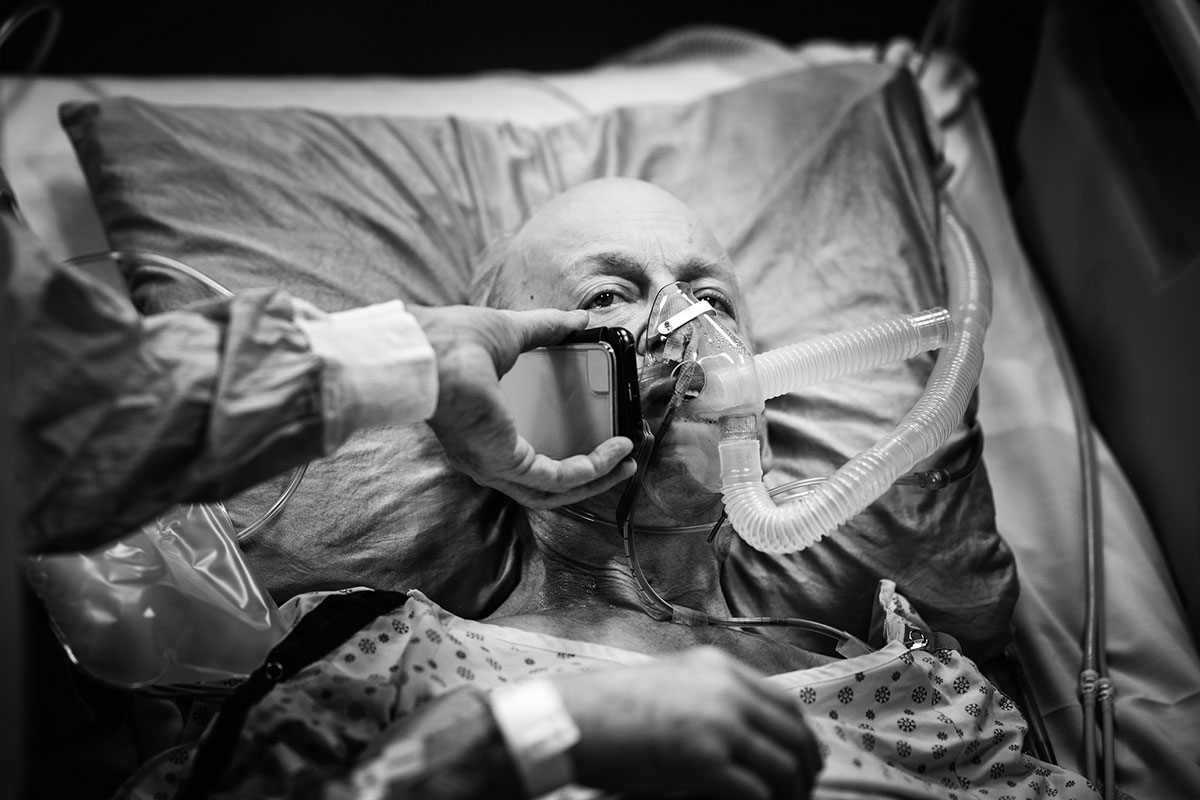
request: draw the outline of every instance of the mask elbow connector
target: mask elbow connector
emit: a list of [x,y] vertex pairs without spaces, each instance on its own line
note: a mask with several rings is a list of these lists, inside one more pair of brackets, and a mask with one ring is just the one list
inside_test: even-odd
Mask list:
[[754,415],[762,412],[765,408],[764,395],[759,379],[759,372],[756,359],[743,353],[734,352],[702,360],[699,365],[703,378],[702,388],[697,396],[690,401],[690,408],[696,413],[726,417],[732,415]]

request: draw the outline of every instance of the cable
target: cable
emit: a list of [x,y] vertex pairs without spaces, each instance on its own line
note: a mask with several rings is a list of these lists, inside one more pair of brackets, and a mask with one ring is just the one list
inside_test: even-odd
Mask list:
[[915,72],[918,78],[922,76],[929,62],[934,42],[948,23],[956,0],[939,0],[927,21],[923,31],[921,39],[915,50],[918,60]]
[[[1055,324],[1048,322],[1051,336],[1069,394],[1078,442],[1082,489],[1082,513],[1084,540],[1085,592],[1085,613],[1080,674],[1080,697],[1084,720],[1083,741],[1086,776],[1097,783],[1102,783],[1100,776],[1101,765],[1107,760],[1112,740],[1106,740],[1102,730],[1098,754],[1095,738],[1097,731],[1096,707],[1102,685],[1111,687],[1104,656],[1102,613],[1102,535],[1099,517],[1099,490],[1095,467],[1094,440],[1077,372],[1067,352],[1061,332]],[[1105,784],[1106,800],[1111,798],[1112,784]]]
[[[81,255],[65,260],[65,264],[77,266],[104,261],[108,261],[131,266],[152,265],[182,274],[199,282],[220,297],[229,298],[234,296],[232,291],[203,273],[187,264],[168,257],[146,251],[126,250],[116,250]],[[296,468],[289,483],[271,506],[265,512],[244,528],[235,532],[239,542],[260,530],[276,518],[293,496],[306,472],[308,464],[306,463]]]
[[22,24],[40,12],[46,12],[51,16],[35,54],[23,71],[30,76],[38,70],[51,49],[57,37],[61,22],[61,10],[53,2],[31,2],[11,13],[0,25],[0,49]]
[[[1085,558],[1085,614],[1079,684],[1079,692],[1083,718],[1083,750],[1086,777],[1102,786],[1105,800],[1112,800],[1115,796],[1114,712],[1113,703],[1116,688],[1108,674],[1105,619],[1104,614],[1103,535],[1100,504],[1100,492],[1094,436],[1080,377],[1072,359],[1062,331],[1055,320],[1043,291],[1035,291],[1035,296],[1046,320],[1050,341],[1067,389],[1077,436],[1081,481],[1081,499]],[[1097,703],[1100,707],[1100,721],[1096,717]],[[1098,726],[1100,736],[1098,748],[1096,740]]]
[[[640,490],[653,453],[656,440],[647,421],[642,418],[643,436],[636,461],[637,469],[633,479],[623,493],[616,510],[616,521],[621,532],[626,557],[634,577],[646,611],[653,618],[659,621],[669,621],[699,620],[697,611],[680,618],[675,606],[664,599],[653,588],[644,574],[637,556],[633,518],[633,513]],[[670,428],[675,412],[683,400],[697,365],[692,358],[697,348],[697,341],[693,337],[688,340],[672,394],[669,400],[659,427],[658,436],[663,438]]]
[[636,582],[636,588],[639,593],[644,608],[649,616],[658,621],[674,620],[674,607],[655,591],[642,571],[636,552],[635,536],[632,513],[654,446],[654,437],[647,422],[643,420],[643,436],[635,462],[637,466],[635,474],[622,494],[616,509],[616,523],[621,533],[626,558]]
[[30,85],[28,81],[38,70],[56,41],[61,23],[62,14],[56,3],[48,2],[31,2],[18,9],[6,17],[0,25],[0,51],[5,43],[24,23],[41,12],[49,13],[49,18],[36,51],[23,71],[26,81],[8,97],[0,97],[0,121],[4,118],[11,105],[15,105],[22,94],[27,91]]
[[242,541],[266,526],[278,516],[294,494],[306,472],[307,468],[307,463],[295,469],[288,485],[270,507],[254,521],[241,530],[236,532],[238,541]]
[[160,267],[183,274],[199,282],[214,293],[223,298],[232,298],[234,293],[219,283],[198,270],[180,261],[151,252],[134,250],[121,250],[85,254],[68,259],[63,263],[71,265],[81,265],[103,261],[109,261],[128,264],[130,266],[151,265]]

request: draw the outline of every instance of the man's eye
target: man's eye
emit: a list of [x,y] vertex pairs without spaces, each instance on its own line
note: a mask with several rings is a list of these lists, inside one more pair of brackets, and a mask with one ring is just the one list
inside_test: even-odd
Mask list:
[[707,301],[720,313],[727,316],[732,319],[736,319],[732,302],[722,294],[711,291],[702,293],[697,295],[698,299]]
[[585,307],[589,309],[596,308],[606,308],[612,306],[616,299],[615,292],[607,291],[599,294],[592,298],[590,302]]

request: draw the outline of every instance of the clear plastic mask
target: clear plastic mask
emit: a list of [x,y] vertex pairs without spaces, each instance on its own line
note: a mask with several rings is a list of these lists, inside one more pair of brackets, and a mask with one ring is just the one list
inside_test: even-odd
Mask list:
[[[639,378],[644,415],[656,437],[655,454],[651,463],[654,476],[645,487],[646,496],[662,508],[672,507],[671,498],[681,492],[714,494],[714,505],[721,486],[718,446],[721,436],[721,418],[734,414],[752,417],[760,415],[764,406],[755,376],[752,353],[729,320],[694,295],[688,283],[677,282],[664,287],[657,296],[648,317],[646,351]],[[670,423],[663,427],[669,413]]]

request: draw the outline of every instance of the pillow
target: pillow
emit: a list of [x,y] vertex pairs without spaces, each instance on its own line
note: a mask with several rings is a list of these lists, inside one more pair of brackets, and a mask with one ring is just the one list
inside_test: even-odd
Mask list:
[[[466,302],[473,261],[494,236],[517,227],[536,205],[570,185],[601,175],[628,175],[656,182],[692,206],[728,248],[749,302],[755,346],[760,350],[939,303],[945,291],[936,244],[936,150],[929,141],[920,95],[909,73],[873,63],[841,63],[800,69],[687,103],[632,107],[539,129],[480,119],[327,115],[307,110],[166,106],[124,99],[69,105],[61,111],[113,248],[149,250],[181,259],[235,290],[273,284],[331,310],[397,297],[423,304]],[[362,433],[333,455],[314,464],[279,521],[245,543],[248,556],[277,595],[345,585],[420,586],[438,603],[467,616],[487,613],[514,580],[513,515],[504,500],[449,470],[424,425]],[[1017,588],[1013,557],[995,527],[990,486],[983,471],[939,493],[898,486],[837,534],[796,555],[763,556],[735,540],[727,557],[723,585],[738,613],[811,617],[865,637],[876,581],[890,577],[931,625],[958,637],[976,658],[990,655],[1005,643]],[[917,398],[933,362],[924,357],[781,397],[767,408],[776,483],[829,472],[889,430]],[[144,268],[130,275],[135,301],[148,313],[194,297],[178,280]],[[242,525],[272,501],[278,483],[229,504]]]

